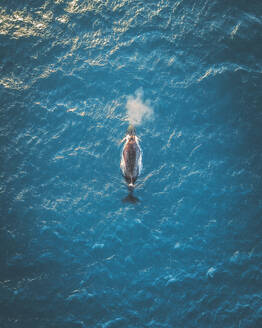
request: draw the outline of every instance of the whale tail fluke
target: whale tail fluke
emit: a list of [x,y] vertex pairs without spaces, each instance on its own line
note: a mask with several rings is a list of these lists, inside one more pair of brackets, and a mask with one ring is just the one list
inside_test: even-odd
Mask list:
[[134,204],[139,202],[140,201],[139,198],[138,198],[134,196],[132,191],[129,191],[128,197],[127,195],[124,199],[122,199],[123,204],[124,203],[132,203]]

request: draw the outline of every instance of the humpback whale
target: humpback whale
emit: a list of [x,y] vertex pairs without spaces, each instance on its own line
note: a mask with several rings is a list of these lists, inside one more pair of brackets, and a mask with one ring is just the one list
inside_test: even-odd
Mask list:
[[127,133],[121,142],[125,142],[122,151],[120,167],[127,183],[130,188],[134,188],[134,184],[140,174],[142,170],[142,152],[141,148],[139,144],[139,139],[136,135],[135,128],[131,125],[127,128]]

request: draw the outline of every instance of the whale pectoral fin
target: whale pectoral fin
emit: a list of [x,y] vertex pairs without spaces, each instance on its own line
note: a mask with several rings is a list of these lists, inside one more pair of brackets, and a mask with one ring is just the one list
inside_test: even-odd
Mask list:
[[123,143],[126,139],[126,137],[124,137],[119,143],[119,145]]

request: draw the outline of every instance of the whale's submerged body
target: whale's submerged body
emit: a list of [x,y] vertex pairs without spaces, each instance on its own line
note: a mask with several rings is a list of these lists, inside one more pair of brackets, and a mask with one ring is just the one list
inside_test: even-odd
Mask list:
[[120,166],[123,174],[129,186],[130,187],[134,187],[134,184],[137,178],[140,174],[142,170],[142,151],[140,146],[138,137],[134,135],[128,135],[122,140],[124,141],[125,139],[125,143],[122,152],[121,161]]

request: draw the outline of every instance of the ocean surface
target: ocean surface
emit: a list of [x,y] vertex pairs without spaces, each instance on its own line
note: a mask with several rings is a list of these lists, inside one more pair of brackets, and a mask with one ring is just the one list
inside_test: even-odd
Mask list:
[[[262,2],[241,0],[118,1],[52,0],[2,0],[0,6],[0,147],[0,328],[145,328],[206,328],[262,328],[262,13]],[[153,110],[153,119],[144,121],[136,128],[143,151],[143,170],[133,194],[129,192],[120,170],[121,141],[128,127],[127,100],[139,94],[141,102]]]

